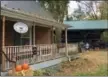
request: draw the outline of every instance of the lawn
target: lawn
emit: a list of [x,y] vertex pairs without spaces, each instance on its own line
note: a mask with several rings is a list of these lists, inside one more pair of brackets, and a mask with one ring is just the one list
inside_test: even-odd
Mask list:
[[107,66],[103,65],[102,65],[97,69],[98,70],[94,72],[82,73],[77,73],[76,76],[108,76],[108,70]]
[[58,76],[108,76],[108,63],[107,59],[108,53],[107,51],[91,51],[89,52],[81,53],[80,56],[80,58],[72,61],[70,62],[63,62],[61,66],[63,68],[59,69],[62,70],[53,75]]

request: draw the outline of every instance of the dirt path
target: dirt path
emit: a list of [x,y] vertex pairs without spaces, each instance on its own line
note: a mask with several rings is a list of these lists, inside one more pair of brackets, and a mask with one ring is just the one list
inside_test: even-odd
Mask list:
[[75,75],[77,73],[81,73],[92,72],[96,71],[99,66],[102,65],[106,65],[106,68],[108,63],[107,58],[108,58],[107,55],[108,57],[108,52],[104,51],[91,51],[89,52],[81,53],[80,56],[80,58],[76,60],[74,60],[70,62],[66,62],[62,63],[62,66],[61,71],[56,74],[56,76],[62,76],[60,75],[64,76]]

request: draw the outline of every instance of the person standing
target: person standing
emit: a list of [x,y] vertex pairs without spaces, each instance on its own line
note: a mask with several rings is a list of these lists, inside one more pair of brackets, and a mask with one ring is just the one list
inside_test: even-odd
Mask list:
[[88,51],[90,46],[89,43],[86,43],[85,46],[86,51]]

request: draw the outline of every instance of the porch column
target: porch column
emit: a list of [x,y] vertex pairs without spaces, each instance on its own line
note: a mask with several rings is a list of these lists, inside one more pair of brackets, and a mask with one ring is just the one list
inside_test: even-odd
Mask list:
[[34,22],[33,29],[33,45],[35,45],[35,38],[36,40],[35,35],[35,24]]
[[[2,21],[3,25],[2,26],[2,51],[4,52],[5,40],[5,16],[3,16]],[[2,53],[2,71],[5,71],[5,57]]]
[[52,27],[51,30],[51,38],[53,44],[54,42],[54,32],[53,28],[55,27]]
[[68,43],[67,40],[67,28],[65,28],[65,48],[67,58],[68,56],[67,44]]

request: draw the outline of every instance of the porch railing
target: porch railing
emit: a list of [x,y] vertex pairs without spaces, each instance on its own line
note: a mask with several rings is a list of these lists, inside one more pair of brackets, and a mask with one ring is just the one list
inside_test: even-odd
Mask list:
[[[72,55],[77,54],[79,50],[78,49],[78,44],[76,43],[72,44],[67,44],[67,47],[68,55]],[[65,47],[63,47],[59,49],[59,51],[61,55],[65,55],[66,53]]]
[[[66,54],[61,54],[61,52],[58,48],[56,44],[41,44],[37,45],[31,45],[27,46],[29,45],[25,46],[5,46],[4,49],[5,54],[7,55],[10,60],[15,59],[16,60],[16,64],[23,64],[25,62],[29,64],[34,64],[40,62],[49,60],[61,57],[65,55]],[[6,68],[5,69],[7,70],[11,68],[12,67],[12,63],[7,60],[5,62],[5,66]],[[62,48],[64,48],[63,46]]]

